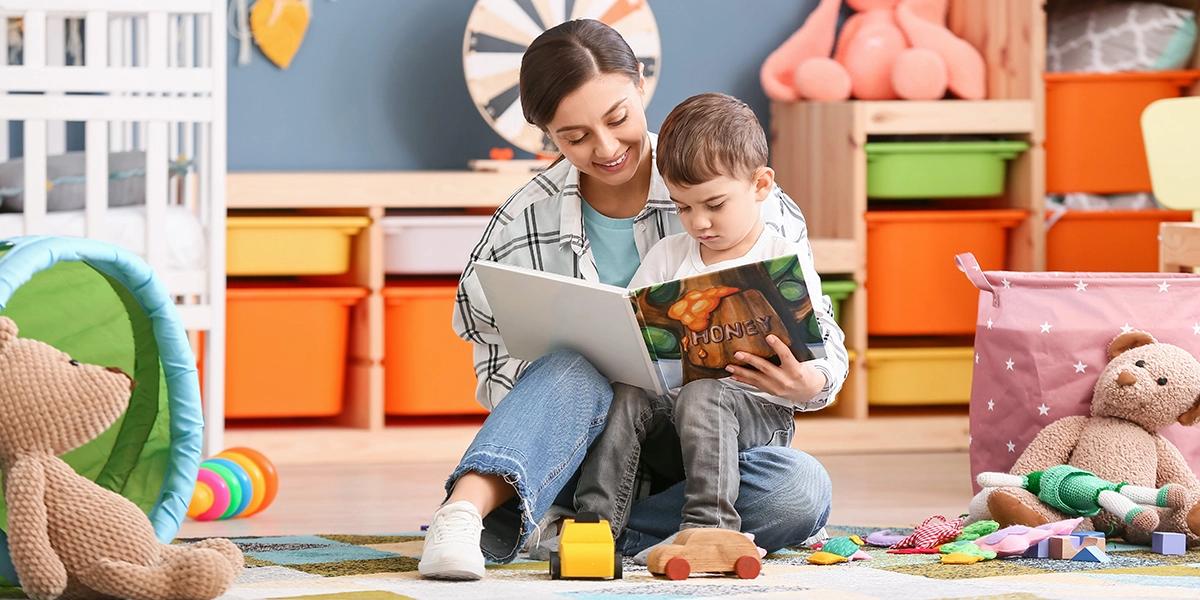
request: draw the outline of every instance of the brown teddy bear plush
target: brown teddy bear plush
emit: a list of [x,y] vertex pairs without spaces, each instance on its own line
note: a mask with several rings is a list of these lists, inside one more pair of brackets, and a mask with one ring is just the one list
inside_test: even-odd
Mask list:
[[0,463],[5,479],[5,497],[8,507],[8,541],[11,559],[25,592],[32,598],[43,600],[58,598],[127,598],[139,600],[212,599],[223,593],[243,567],[242,552],[228,539],[209,539],[190,546],[164,545],[158,542],[148,517],[131,501],[82,477],[57,457],[96,438],[125,412],[134,383],[122,370],[83,364],[48,344],[18,337],[18,329],[13,320],[0,316]]
[[[1149,543],[1152,530],[1184,533],[1193,547],[1200,539],[1200,483],[1176,447],[1157,432],[1175,422],[1193,426],[1200,418],[1200,362],[1180,347],[1158,342],[1147,332],[1134,331],[1118,336],[1108,347],[1109,362],[1093,389],[1092,416],[1072,416],[1056,420],[1041,431],[1021,455],[1009,473],[1046,483],[1052,478],[1043,474],[1064,472],[1095,489],[1071,488],[1071,479],[1052,477],[1060,487],[1042,495],[1050,504],[1020,486],[984,488],[971,503],[970,520],[992,518],[1004,526],[1016,524],[1036,526],[1077,516],[1092,516],[1080,526],[1120,536],[1133,543]],[[1138,507],[1104,491],[1127,492],[1121,484],[1153,489],[1136,500],[1147,507]],[[1116,506],[1128,507],[1116,514]],[[1098,503],[1110,510],[1100,512]]]

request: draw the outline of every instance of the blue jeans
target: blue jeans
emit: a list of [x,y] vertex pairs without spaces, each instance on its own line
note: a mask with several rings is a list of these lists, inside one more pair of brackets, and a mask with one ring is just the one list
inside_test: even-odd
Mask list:
[[[589,447],[604,428],[612,397],[612,384],[578,353],[560,350],[533,362],[486,421],[446,483],[448,493],[461,475],[470,472],[499,475],[517,490],[515,497],[485,517],[481,548],[488,559],[501,563],[513,560],[552,503],[570,506],[578,470]],[[739,452],[740,488],[735,507],[742,518],[742,531],[754,533],[757,544],[770,551],[802,542],[825,525],[831,506],[832,487],[828,474],[817,460],[798,450],[781,447],[759,447]],[[682,520],[685,482],[681,481],[634,503],[625,531],[617,541],[617,549],[626,554],[634,554],[678,531]]]

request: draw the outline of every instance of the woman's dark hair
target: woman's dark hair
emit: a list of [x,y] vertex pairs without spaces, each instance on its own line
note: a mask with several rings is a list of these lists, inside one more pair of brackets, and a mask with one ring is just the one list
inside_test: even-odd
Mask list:
[[547,30],[534,40],[523,55],[519,79],[519,92],[525,119],[530,123],[544,129],[553,118],[559,104],[563,98],[597,75],[615,73],[628,76],[636,85],[640,80],[640,70],[636,56],[621,35],[603,22],[591,19],[579,19],[568,21]]

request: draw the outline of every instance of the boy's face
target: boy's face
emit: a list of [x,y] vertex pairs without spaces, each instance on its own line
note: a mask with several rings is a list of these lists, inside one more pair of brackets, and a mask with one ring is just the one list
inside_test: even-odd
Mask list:
[[750,178],[742,178],[723,175],[703,183],[692,186],[683,186],[667,181],[667,186],[686,232],[711,252],[722,252],[737,249],[747,252],[756,240],[749,237],[757,231],[761,216],[760,204],[769,194],[774,182],[774,171],[767,167],[760,167]]

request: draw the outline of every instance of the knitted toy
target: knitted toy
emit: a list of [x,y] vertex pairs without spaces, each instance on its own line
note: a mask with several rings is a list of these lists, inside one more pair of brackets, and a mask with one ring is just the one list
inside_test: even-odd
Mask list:
[[189,546],[159,544],[148,517],[131,501],[80,476],[59,456],[96,438],[124,414],[135,382],[119,369],[82,364],[48,344],[18,337],[18,328],[11,319],[0,316],[0,467],[4,473],[8,521],[7,534],[11,560],[26,594],[37,600],[60,598],[128,598],[137,600],[212,599],[222,594],[243,567],[243,555],[233,543],[224,539],[208,539]]
[[976,480],[983,488],[998,487],[1020,487],[1035,495],[1044,503],[1066,515],[1089,517],[1097,516],[1102,509],[1122,520],[1125,525],[1146,533],[1152,532],[1159,526],[1159,516],[1156,510],[1142,506],[1181,509],[1188,501],[1188,494],[1182,486],[1172,483],[1156,489],[1106,481],[1087,471],[1068,465],[1058,465],[1042,471],[1034,471],[1024,476],[991,472],[981,473]]
[[[991,518],[1003,525],[1037,526],[1073,515],[1095,514],[1081,526],[1124,537],[1130,543],[1149,544],[1152,531],[1184,533],[1193,547],[1200,542],[1200,483],[1175,446],[1157,433],[1175,422],[1193,426],[1200,418],[1200,362],[1180,347],[1158,342],[1147,332],[1133,331],[1118,336],[1108,347],[1109,361],[1094,387],[1091,416],[1070,416],[1055,421],[1043,429],[1023,452],[1009,472],[1023,478],[1001,481],[981,477],[981,484],[999,483],[1003,487],[985,487],[971,502],[969,520]],[[1153,510],[1137,507],[1137,503],[1152,506]],[[1106,510],[1098,512],[1093,503]]]
[[866,100],[906,99],[915,100],[934,100],[944,98],[948,89],[956,98],[980,99],[986,96],[985,63],[978,50],[945,28],[947,0],[845,0],[857,12],[845,21],[835,47],[835,33],[842,0],[822,0],[801,28],[765,60],[760,72],[761,83],[767,96],[773,100],[784,102],[806,99],[822,101],[846,100],[851,97]]

